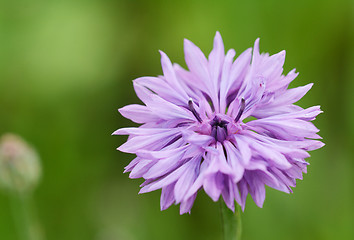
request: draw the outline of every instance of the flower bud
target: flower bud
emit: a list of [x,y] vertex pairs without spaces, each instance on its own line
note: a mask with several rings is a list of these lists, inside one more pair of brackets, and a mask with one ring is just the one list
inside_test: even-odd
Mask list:
[[12,134],[6,134],[1,137],[0,142],[0,187],[10,190],[14,191],[25,192],[32,190],[37,184],[39,180],[41,173],[41,168],[39,158],[35,150],[30,146],[20,137],[16,135]]

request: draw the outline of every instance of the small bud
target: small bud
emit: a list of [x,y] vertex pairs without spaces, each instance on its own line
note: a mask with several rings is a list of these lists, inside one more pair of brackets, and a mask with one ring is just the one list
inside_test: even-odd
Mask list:
[[20,137],[13,134],[6,134],[1,137],[0,142],[0,187],[10,190],[24,192],[32,190],[37,184],[39,180],[41,173],[41,168],[39,158],[35,150],[31,147]]

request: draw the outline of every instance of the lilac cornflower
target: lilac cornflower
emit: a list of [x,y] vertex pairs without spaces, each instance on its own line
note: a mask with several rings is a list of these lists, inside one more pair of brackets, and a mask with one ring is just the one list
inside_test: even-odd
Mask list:
[[118,110],[123,116],[142,125],[137,128],[124,128],[114,131],[113,135],[129,135],[128,141],[117,149],[123,152],[136,154],[136,158],[125,168],[125,172],[130,172],[129,178],[144,178],[145,182],[141,186],[140,194],[161,189],[161,211],[174,204],[180,204],[180,215],[190,211],[198,192],[201,188],[215,201],[222,197],[228,208],[234,211],[235,201],[244,209],[247,195],[250,194],[257,206],[262,207],[265,197],[265,185],[278,190],[289,193],[296,184],[296,179],[302,179],[302,172],[306,173],[308,163],[304,159],[310,156],[307,152],[322,147],[323,143],[314,139],[319,139],[318,130],[311,122],[321,111],[319,105],[305,109],[293,104],[306,94],[313,84],[287,90],[289,84],[298,76],[294,69],[286,75],[282,74],[286,51],[273,55],[259,53],[259,38],[255,42],[253,50],[249,48],[234,60],[235,52],[232,48],[225,54],[221,36],[217,31],[214,41],[213,49],[207,59],[197,46],[185,38],[184,45],[185,60],[189,71],[176,64],[172,64],[166,54],[160,51],[163,76],[153,77],[142,77],[133,81],[135,92],[145,105],[132,104]]

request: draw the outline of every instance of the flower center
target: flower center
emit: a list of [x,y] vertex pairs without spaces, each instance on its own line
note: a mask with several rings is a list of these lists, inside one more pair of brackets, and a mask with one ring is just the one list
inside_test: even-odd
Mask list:
[[217,142],[223,142],[227,138],[229,134],[237,133],[240,128],[240,120],[243,113],[245,109],[245,101],[243,97],[240,102],[239,109],[238,113],[234,119],[229,116],[220,114],[215,114],[213,119],[209,123],[206,121],[208,120],[204,121],[194,107],[194,103],[191,98],[188,102],[188,108],[193,114],[196,119],[200,124],[196,125],[194,130],[199,133],[212,136]]
[[215,138],[215,140],[219,142],[223,142],[226,138],[228,135],[227,128],[228,122],[224,120],[221,120],[219,117],[215,116],[214,118],[210,123],[212,129],[211,130],[211,136]]

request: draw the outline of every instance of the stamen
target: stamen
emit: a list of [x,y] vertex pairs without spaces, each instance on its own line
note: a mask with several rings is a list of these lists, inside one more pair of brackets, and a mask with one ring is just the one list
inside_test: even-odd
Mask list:
[[235,122],[238,122],[245,108],[245,100],[243,97],[241,100],[241,103],[239,111],[235,119]]
[[202,120],[200,116],[196,111],[193,105],[193,102],[191,98],[188,102],[189,109],[193,114],[197,120],[201,123],[202,123]]

